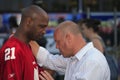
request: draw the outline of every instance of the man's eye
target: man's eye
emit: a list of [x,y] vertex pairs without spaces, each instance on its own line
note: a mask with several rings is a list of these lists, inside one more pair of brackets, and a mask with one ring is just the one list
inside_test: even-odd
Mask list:
[[46,28],[46,25],[39,25],[40,28]]

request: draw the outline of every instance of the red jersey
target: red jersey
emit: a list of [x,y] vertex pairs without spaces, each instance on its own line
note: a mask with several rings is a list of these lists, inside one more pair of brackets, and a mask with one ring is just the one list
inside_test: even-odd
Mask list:
[[[0,51],[0,80],[39,80],[38,71],[38,66],[32,53],[32,51],[29,45],[24,43],[20,41],[14,37],[11,37],[2,47]],[[41,67],[40,70],[43,70]]]

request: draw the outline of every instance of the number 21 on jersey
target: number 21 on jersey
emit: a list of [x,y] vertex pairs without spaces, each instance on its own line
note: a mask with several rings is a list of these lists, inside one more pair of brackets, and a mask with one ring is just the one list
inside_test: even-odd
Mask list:
[[12,59],[15,59],[15,47],[11,47],[13,48],[6,48],[5,51],[5,61]]

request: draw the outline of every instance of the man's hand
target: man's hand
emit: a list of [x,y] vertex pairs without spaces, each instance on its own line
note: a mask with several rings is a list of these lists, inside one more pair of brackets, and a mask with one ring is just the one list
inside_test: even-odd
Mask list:
[[30,44],[34,57],[35,56],[36,57],[40,46],[39,45],[36,41],[30,41],[29,45]]
[[40,80],[54,80],[52,76],[46,71],[41,71],[41,74],[38,76],[42,79]]

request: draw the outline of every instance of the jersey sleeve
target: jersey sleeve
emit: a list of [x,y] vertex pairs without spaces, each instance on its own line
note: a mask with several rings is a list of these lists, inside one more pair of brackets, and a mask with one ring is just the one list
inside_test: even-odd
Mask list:
[[22,77],[23,76],[22,73],[23,69],[22,71],[23,67],[22,64],[23,66],[22,56],[21,52],[22,52],[20,48],[17,47],[19,46],[11,46],[13,47],[10,46],[8,47],[6,47],[3,51],[2,53],[4,53],[4,57],[3,60],[4,62],[2,66],[3,68],[2,72],[3,72],[2,80],[23,80]]

